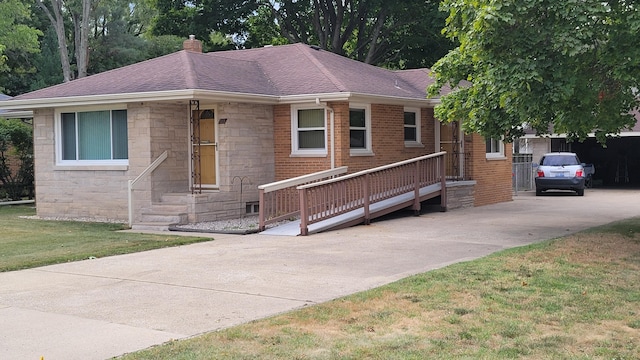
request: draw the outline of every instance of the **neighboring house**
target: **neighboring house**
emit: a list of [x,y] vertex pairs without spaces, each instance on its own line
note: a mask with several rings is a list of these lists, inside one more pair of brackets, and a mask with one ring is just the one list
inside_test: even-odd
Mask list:
[[442,125],[433,117],[433,108],[439,100],[426,98],[426,87],[432,82],[428,69],[392,71],[361,63],[308,45],[298,44],[201,54],[200,42],[192,38],[185,41],[185,50],[139,63],[21,95],[0,104],[0,108],[33,110],[34,126],[37,215],[127,220],[128,181],[134,179],[166,151],[168,156],[135,190],[135,222],[146,221],[143,214],[160,210],[184,214],[175,221],[194,222],[236,217],[255,211],[258,198],[258,185],[340,166],[348,166],[350,173],[439,151],[455,149],[456,176],[475,180],[472,185],[474,206],[511,200],[511,146],[498,142],[487,143],[478,135],[462,135],[455,125]]
[[[32,119],[32,111],[24,110],[6,110],[0,109],[0,118],[7,119]],[[3,101],[12,99],[12,97],[2,93],[0,93],[0,102]]]
[[[537,163],[544,153],[560,151],[569,151],[577,153],[581,161],[588,164],[593,164],[595,168],[593,186],[621,187],[640,186],[640,121],[630,129],[623,131],[618,135],[607,140],[605,147],[598,143],[592,134],[582,142],[567,142],[565,134],[554,134],[547,136],[537,136],[533,133],[526,135],[517,142],[514,148],[514,152],[532,154],[533,163]],[[635,111],[636,119],[640,120],[640,113]]]

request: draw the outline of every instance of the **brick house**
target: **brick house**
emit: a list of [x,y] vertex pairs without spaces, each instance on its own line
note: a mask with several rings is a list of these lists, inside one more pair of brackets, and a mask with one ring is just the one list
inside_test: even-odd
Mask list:
[[434,119],[433,108],[439,99],[427,99],[425,89],[431,81],[428,69],[392,71],[365,64],[305,44],[297,44],[202,54],[199,42],[192,38],[185,41],[185,49],[175,53],[18,96],[1,104],[0,108],[33,110],[37,215],[126,220],[128,211],[128,182],[141,174],[157,159],[163,160],[156,169],[140,181],[135,190],[134,221],[138,222],[154,208],[177,214],[173,222],[193,222],[235,217],[252,212],[258,199],[257,185],[341,166],[348,166],[352,172],[436,152],[442,149],[455,149],[462,155],[455,167],[465,170],[476,206],[511,200],[511,145],[494,142],[487,143],[477,135],[463,135]]

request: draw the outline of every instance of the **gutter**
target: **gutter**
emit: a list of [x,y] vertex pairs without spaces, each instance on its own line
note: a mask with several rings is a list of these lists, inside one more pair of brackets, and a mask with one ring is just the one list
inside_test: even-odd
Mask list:
[[163,102],[161,101],[192,100],[196,99],[203,100],[233,102],[243,102],[272,105],[281,104],[310,103],[317,100],[322,102],[333,101],[347,101],[371,103],[392,104],[420,107],[434,106],[440,103],[440,98],[428,99],[422,99],[346,92],[290,95],[281,96],[205,90],[186,89],[178,90],[97,95],[74,96],[30,99],[14,99],[0,101],[0,109],[9,110],[28,110],[46,108],[117,104],[137,102],[154,101]]
[[49,98],[27,99],[16,99],[0,101],[0,109],[12,110],[23,109],[34,109],[58,107],[96,105],[150,101],[169,101],[198,99],[202,100],[213,99],[217,101],[232,101],[271,104],[277,104],[279,97],[270,95],[247,94],[228,92],[197,90],[189,89],[191,90],[180,90],[114,94],[78,96]]
[[335,121],[334,109],[328,106],[326,102],[320,102],[320,98],[316,98],[315,101],[317,105],[322,106],[325,111],[330,111],[330,133],[331,137],[330,158],[330,169],[335,169],[335,129],[334,125]]

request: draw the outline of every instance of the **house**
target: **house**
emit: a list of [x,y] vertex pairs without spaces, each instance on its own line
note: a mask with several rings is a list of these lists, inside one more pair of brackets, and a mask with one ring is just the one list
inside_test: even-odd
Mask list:
[[497,141],[486,142],[478,135],[463,135],[456,124],[442,124],[433,117],[433,108],[439,99],[426,99],[426,88],[431,82],[428,69],[393,71],[365,64],[304,44],[295,44],[242,50],[202,53],[200,42],[192,37],[184,42],[184,50],[164,56],[25,94],[0,103],[0,108],[33,110],[37,215],[123,220],[127,219],[129,199],[128,182],[145,173],[134,188],[135,201],[132,210],[134,223],[149,221],[154,213],[174,214],[173,222],[194,222],[236,217],[256,211],[258,198],[258,185],[345,165],[350,173],[447,149],[452,153],[450,167],[456,178],[474,179],[467,183],[470,204],[479,205],[511,200],[511,146]]
[[[21,111],[17,110],[6,110],[0,109],[0,118],[5,119],[22,119],[27,120],[32,118],[32,112],[24,110]],[[2,93],[0,93],[0,102],[12,99],[12,97]]]

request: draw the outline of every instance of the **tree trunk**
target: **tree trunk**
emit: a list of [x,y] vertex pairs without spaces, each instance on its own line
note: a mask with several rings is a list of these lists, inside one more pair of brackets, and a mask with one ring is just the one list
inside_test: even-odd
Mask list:
[[89,24],[91,12],[91,0],[82,0],[82,13],[79,24],[79,31],[76,31],[76,37],[80,36],[77,42],[78,46],[76,46],[76,55],[78,71],[78,78],[86,77],[89,58],[88,40],[89,36]]
[[68,48],[65,30],[64,20],[62,16],[62,0],[50,0],[52,9],[52,11],[44,4],[43,0],[36,0],[37,5],[45,12],[56,32],[59,48],[62,69],[63,71],[63,82],[69,82],[72,78],[71,68],[69,58]]

